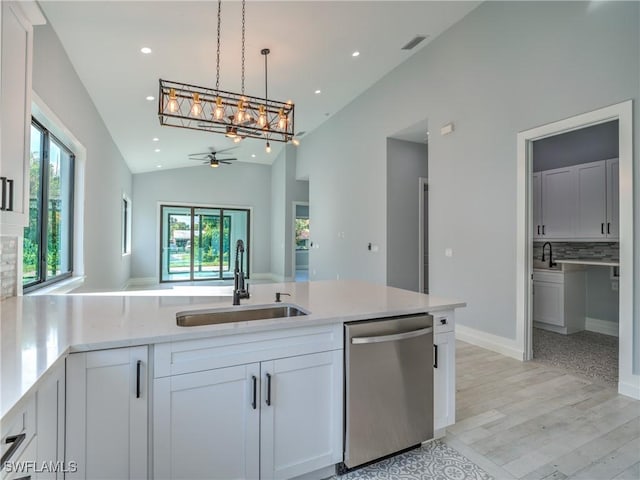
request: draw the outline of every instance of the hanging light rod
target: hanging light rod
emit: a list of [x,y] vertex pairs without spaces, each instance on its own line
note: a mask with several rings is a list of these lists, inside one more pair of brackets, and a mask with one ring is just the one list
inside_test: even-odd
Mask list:
[[245,138],[259,138],[266,140],[268,151],[271,141],[299,143],[294,139],[294,104],[290,101],[284,102],[268,99],[267,66],[267,56],[271,51],[266,48],[260,52],[265,58],[265,98],[244,94],[245,74],[245,0],[242,3],[242,69],[241,73],[242,87],[240,94],[219,89],[220,64],[221,0],[218,0],[218,16],[216,66],[216,88],[210,88],[162,79],[159,80],[158,117],[161,125],[223,134],[237,142]]

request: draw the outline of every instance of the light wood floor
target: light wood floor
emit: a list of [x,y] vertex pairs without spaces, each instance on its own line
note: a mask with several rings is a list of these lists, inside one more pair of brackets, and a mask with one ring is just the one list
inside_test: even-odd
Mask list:
[[483,468],[497,479],[561,479],[570,478],[590,480],[603,479],[640,479],[640,402],[617,394],[613,387],[573,375],[557,368],[533,362],[521,362],[463,342],[457,342],[457,373],[456,424],[447,430],[446,442]]

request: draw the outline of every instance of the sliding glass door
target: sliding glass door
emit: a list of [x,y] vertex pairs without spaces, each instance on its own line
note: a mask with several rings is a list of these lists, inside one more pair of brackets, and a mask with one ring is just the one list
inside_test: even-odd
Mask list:
[[242,240],[245,246],[245,253],[243,259],[243,269],[247,278],[249,270],[249,210],[239,209],[192,207],[161,205],[161,245],[160,266],[161,270],[160,281],[164,282],[229,279],[233,277],[235,262],[235,246],[238,239]]

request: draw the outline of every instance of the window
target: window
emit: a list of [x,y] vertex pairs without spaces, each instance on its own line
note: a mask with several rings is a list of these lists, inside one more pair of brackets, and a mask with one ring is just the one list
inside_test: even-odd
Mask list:
[[37,121],[33,120],[31,128],[29,211],[29,222],[24,231],[23,248],[23,291],[28,291],[71,276],[72,272],[73,246],[73,220],[74,158],[73,153]]
[[129,198],[125,195],[123,195],[122,202],[122,255],[131,254],[131,202]]
[[245,252],[242,259],[242,267],[248,279],[249,267],[249,210],[241,209],[177,206],[161,205],[161,239],[160,282],[226,279],[233,278],[235,263],[235,247],[237,240],[242,240],[245,246]]

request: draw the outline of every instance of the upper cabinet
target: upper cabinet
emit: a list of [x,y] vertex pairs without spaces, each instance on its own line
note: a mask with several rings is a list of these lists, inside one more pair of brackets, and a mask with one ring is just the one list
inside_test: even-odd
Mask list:
[[579,241],[605,240],[610,241],[618,241],[618,158],[533,173],[532,188],[533,236],[534,240]]
[[44,23],[44,18],[35,2],[1,2],[1,56],[0,77],[2,94],[0,98],[0,170],[0,218],[3,224],[25,226],[28,220],[29,200],[29,160],[30,144],[32,55],[33,37],[33,25]]

